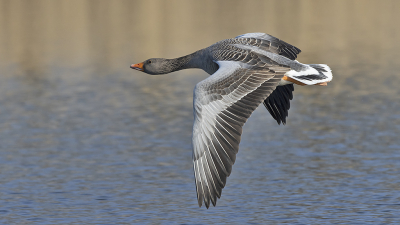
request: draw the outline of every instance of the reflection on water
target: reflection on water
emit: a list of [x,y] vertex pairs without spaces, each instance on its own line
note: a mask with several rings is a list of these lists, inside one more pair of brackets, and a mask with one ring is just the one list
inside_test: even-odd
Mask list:
[[[400,2],[394,1],[152,1],[5,1],[0,1],[0,180],[0,223],[89,223],[160,223],[170,221],[205,224],[232,221],[247,223],[329,224],[334,223],[399,223],[400,117],[399,65],[400,33],[398,28]],[[192,92],[195,84],[208,76],[204,72],[195,70],[180,71],[167,76],[149,76],[129,69],[129,65],[151,57],[176,57],[188,54],[225,38],[233,37],[248,32],[268,32],[302,49],[298,59],[305,63],[326,63],[334,69],[334,80],[326,87],[296,87],[287,126],[278,126],[264,108],[257,109],[246,125],[236,164],[216,208],[207,210],[197,207],[191,160]]]

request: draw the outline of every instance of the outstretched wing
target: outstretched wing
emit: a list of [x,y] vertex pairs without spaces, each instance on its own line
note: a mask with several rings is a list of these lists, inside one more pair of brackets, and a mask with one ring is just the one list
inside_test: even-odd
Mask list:
[[[286,57],[292,60],[296,60],[297,56],[301,51],[300,49],[281,40],[277,38],[267,34],[263,33],[248,33],[236,37],[236,39],[245,39],[243,41],[248,45],[255,46],[263,50],[281,55]],[[293,94],[294,88],[292,84],[288,84],[290,85],[278,86],[276,89],[263,103],[272,116],[279,124],[281,123],[286,124],[286,118],[288,115],[288,111],[290,107],[290,102],[293,98]]]
[[288,111],[290,108],[290,102],[293,98],[293,94],[292,93],[294,90],[293,84],[287,84],[289,85],[279,86],[265,99],[263,103],[264,105],[272,116],[278,123],[280,126],[281,122],[286,125],[286,117],[288,117]]
[[272,93],[283,76],[290,68],[277,65],[265,65],[261,67],[256,65],[250,66],[241,62],[229,61],[217,61],[219,68],[213,75],[202,81],[197,84],[194,91],[194,115],[193,138],[193,152],[194,170],[198,201],[200,207],[203,201],[208,209],[210,202],[215,206],[218,197],[220,198],[222,190],[226,183],[226,179],[230,174],[237,154],[242,132],[242,127],[255,109]]
[[234,37],[237,39],[244,39],[247,43],[248,44],[258,47],[263,50],[278,54],[286,57],[292,60],[296,60],[297,56],[301,51],[300,49],[281,40],[273,36],[263,33],[249,33]]

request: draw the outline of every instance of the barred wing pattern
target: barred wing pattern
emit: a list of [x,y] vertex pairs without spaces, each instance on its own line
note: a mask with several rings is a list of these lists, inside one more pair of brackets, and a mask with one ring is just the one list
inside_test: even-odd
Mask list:
[[234,37],[237,39],[245,39],[247,44],[249,44],[257,47],[263,50],[264,50],[284,56],[292,60],[296,60],[297,56],[301,51],[300,49],[281,40],[277,38],[267,34],[263,33],[249,33]]
[[[247,44],[255,46],[261,49],[284,56],[292,60],[296,60],[297,56],[301,51],[300,49],[281,40],[277,38],[267,34],[263,33],[248,33],[236,37],[236,39],[244,39]],[[280,126],[281,123],[286,124],[286,119],[288,116],[288,111],[290,108],[290,100],[294,99],[292,93],[294,90],[293,84],[287,84],[289,85],[279,86],[276,89],[263,103],[271,115],[277,122]]]
[[242,132],[242,127],[255,109],[272,93],[283,76],[290,68],[278,66],[279,65],[260,67],[256,65],[251,67],[240,62],[228,61],[216,61],[220,68],[213,75],[202,81],[197,84],[194,91],[194,117],[195,117],[193,129],[193,156],[196,187],[199,207],[203,201],[208,209],[210,202],[215,206],[218,197],[220,198],[222,190],[226,183],[226,179],[230,174],[237,154]]

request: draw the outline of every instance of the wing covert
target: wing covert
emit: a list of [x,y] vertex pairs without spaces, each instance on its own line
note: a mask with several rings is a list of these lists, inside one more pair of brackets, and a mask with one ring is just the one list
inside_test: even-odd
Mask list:
[[259,47],[260,49],[272,52],[286,57],[292,60],[296,60],[297,56],[301,51],[300,49],[277,38],[273,36],[263,33],[249,33],[234,37],[237,39],[241,39],[248,44]]

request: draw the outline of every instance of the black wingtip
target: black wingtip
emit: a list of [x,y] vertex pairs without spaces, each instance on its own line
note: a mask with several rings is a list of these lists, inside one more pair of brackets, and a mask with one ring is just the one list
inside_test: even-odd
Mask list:
[[268,97],[268,98],[264,100],[264,104],[267,109],[273,118],[277,121],[278,125],[282,124],[286,126],[286,119],[288,116],[288,111],[290,108],[290,102],[293,98],[293,93],[294,89],[293,84],[288,84],[290,85],[278,86]]

